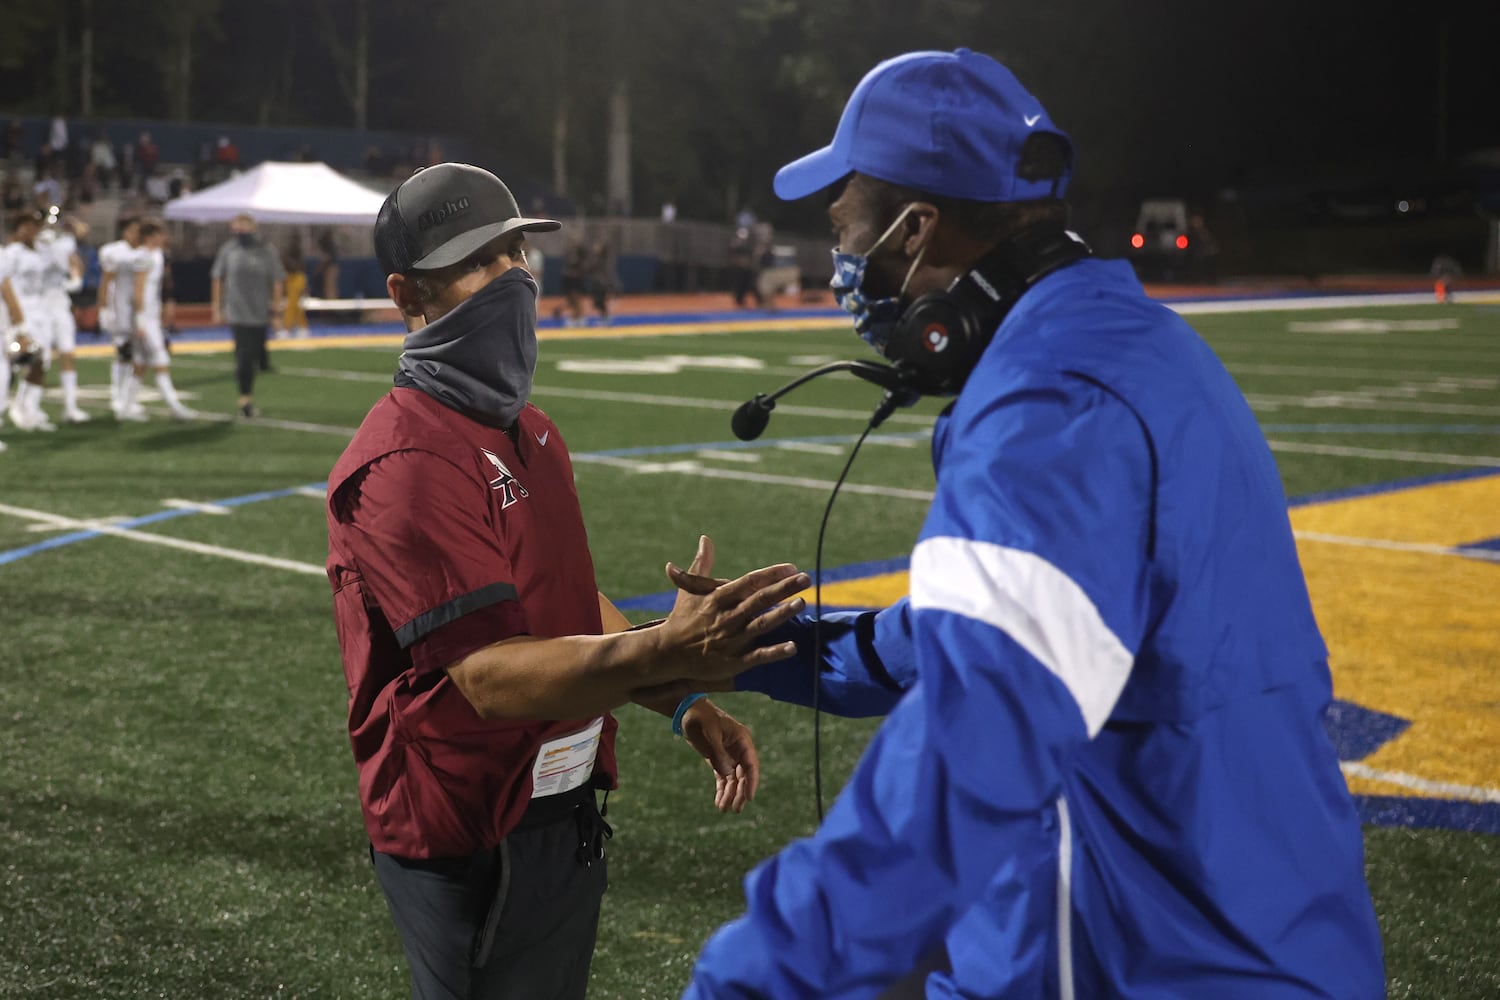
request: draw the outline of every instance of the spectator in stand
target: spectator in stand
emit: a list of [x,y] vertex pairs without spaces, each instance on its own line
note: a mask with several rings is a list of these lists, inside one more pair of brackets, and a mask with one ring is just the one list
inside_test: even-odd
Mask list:
[[10,118],[7,123],[3,133],[0,137],[0,157],[12,162],[18,162],[24,159],[25,154],[24,147],[22,126],[18,119]]
[[200,188],[207,186],[212,183],[216,176],[215,161],[215,146],[212,140],[204,139],[197,148],[193,169],[195,187]]
[[542,249],[534,243],[527,243],[525,250],[524,266],[532,275],[535,280],[538,290],[538,296],[545,294],[544,287],[544,274],[546,262],[546,256]]
[[160,159],[159,149],[148,131],[141,131],[135,149],[135,162],[140,178],[143,182],[153,176]]
[[61,116],[54,116],[50,121],[48,145],[52,148],[52,161],[49,165],[60,172],[66,169],[70,142],[68,126],[65,119]]
[[106,135],[102,134],[97,135],[90,149],[90,160],[98,182],[103,189],[108,190],[115,182],[118,165],[112,144]]
[[382,150],[377,145],[369,145],[366,150],[364,156],[364,169],[372,176],[377,177],[386,176],[389,171],[389,165]]
[[48,209],[54,206],[62,206],[64,198],[63,184],[53,175],[52,169],[48,168],[40,173],[33,187],[33,192],[36,203],[41,207]]
[[217,142],[215,152],[215,161],[221,172],[222,176],[228,176],[239,164],[239,150],[228,135],[221,135]]
[[736,231],[728,249],[728,262],[731,287],[736,307],[745,307],[747,298],[754,297],[757,308],[761,303],[755,280],[755,271],[752,265],[754,260],[750,229],[742,225]]
[[331,300],[339,298],[339,285],[340,261],[335,232],[331,229],[326,229],[318,240],[319,264],[312,287],[317,287],[320,297]]
[[[565,298],[567,314],[564,318],[565,324],[570,326],[580,324],[583,318],[583,307],[582,296],[585,290],[589,261],[589,250],[580,242],[575,242],[570,245],[564,263],[562,274],[562,292]],[[554,314],[555,318],[559,317],[561,310]]]
[[794,255],[786,256],[779,254],[773,242],[774,231],[769,223],[760,223],[757,227],[757,248],[755,256],[758,266],[756,282],[758,296],[764,307],[774,310],[777,306],[777,296],[786,293],[793,293],[799,288],[800,272]]
[[0,207],[6,216],[25,208],[27,200],[18,180],[13,175],[6,178],[3,185],[0,189]]
[[91,161],[86,163],[80,176],[69,192],[69,201],[84,205],[92,204],[96,200],[99,190],[98,174],[94,165]]
[[588,291],[600,321],[607,324],[610,320],[609,304],[611,298],[618,293],[619,287],[615,253],[609,240],[599,240],[591,249],[588,261]]
[[128,141],[121,144],[119,167],[119,189],[123,194],[135,190],[136,170],[136,146]]

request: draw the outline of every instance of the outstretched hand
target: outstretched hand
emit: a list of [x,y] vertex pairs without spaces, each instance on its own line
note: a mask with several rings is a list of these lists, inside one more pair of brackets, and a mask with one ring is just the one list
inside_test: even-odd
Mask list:
[[711,767],[715,775],[715,806],[719,811],[741,813],[748,802],[754,798],[759,783],[760,767],[758,756],[750,729],[707,699],[700,699],[684,715],[682,726],[683,736]]
[[755,640],[804,610],[806,602],[794,596],[811,584],[808,576],[787,563],[757,569],[731,582],[711,577],[715,550],[709,537],[701,535],[697,552],[687,571],[669,562],[665,572],[678,591],[672,612],[661,626],[664,654],[683,658],[683,676],[709,681],[728,679],[747,669],[796,655],[796,643],[786,642],[756,648]]

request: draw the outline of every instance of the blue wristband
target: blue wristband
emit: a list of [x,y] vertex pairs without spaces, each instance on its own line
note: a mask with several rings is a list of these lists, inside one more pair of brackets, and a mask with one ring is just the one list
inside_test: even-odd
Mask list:
[[706,697],[706,693],[699,692],[687,695],[677,706],[672,719],[672,732],[679,737],[683,735],[682,726],[683,718],[690,707],[698,701]]

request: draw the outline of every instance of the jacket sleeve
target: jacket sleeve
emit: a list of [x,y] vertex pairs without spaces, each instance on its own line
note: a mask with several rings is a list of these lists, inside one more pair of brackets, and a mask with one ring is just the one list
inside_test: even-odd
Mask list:
[[[909,600],[905,598],[881,611],[825,613],[821,619],[822,660],[818,708],[843,717],[862,717],[888,714],[916,680]],[[802,614],[767,634],[762,644],[795,641],[798,654],[789,660],[756,667],[738,676],[736,690],[756,691],[780,701],[811,707],[813,694],[813,663],[819,620]]]
[[1033,833],[1058,800],[1065,760],[1100,730],[1127,681],[1145,628],[1153,480],[1151,454],[1144,432],[1129,408],[1101,388],[1059,376],[1053,384],[994,393],[989,402],[956,410],[940,453],[937,496],[912,559],[911,624],[919,682],[887,719],[818,833],[760,865],[746,880],[747,913],[715,934],[704,950],[686,995],[692,998],[872,997],[917,966],[986,887],[1002,886],[1011,939],[993,942],[1020,963],[1038,961],[1037,936],[1050,934],[1048,893],[1025,890],[1043,863]]

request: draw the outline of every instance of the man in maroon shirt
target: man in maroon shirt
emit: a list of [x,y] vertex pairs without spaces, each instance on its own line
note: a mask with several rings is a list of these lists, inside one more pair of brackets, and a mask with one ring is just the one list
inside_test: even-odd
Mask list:
[[[635,631],[597,589],[568,453],[556,425],[528,401],[536,358],[536,283],[524,267],[524,232],[559,228],[555,221],[522,218],[510,191],[493,174],[464,164],[442,164],[413,174],[388,197],[376,223],[375,242],[391,295],[410,327],[392,391],[375,405],[328,479],[329,572],[350,703],[349,726],[374,866],[409,961],[414,998],[583,998],[606,878],[603,841],[609,834],[593,794],[615,784],[613,709],[631,700],[667,715],[717,772],[716,805],[738,811],[755,790],[759,763],[747,729],[696,693],[749,667],[792,655],[790,642],[754,649],[757,638],[800,611],[807,577],[788,565],[759,569],[705,596],[682,591],[669,618]],[[704,537],[689,573],[710,574],[714,550]],[[673,582],[685,582],[683,571],[668,565]]]

